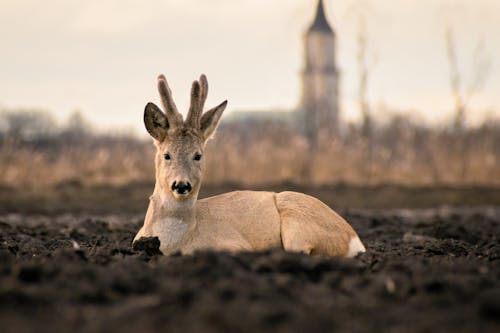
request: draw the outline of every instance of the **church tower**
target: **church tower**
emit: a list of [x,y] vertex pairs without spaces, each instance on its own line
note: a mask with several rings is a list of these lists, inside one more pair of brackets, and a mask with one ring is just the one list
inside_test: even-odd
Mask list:
[[310,142],[314,146],[317,144],[319,137],[338,133],[339,123],[339,111],[338,88],[339,74],[336,66],[335,51],[335,34],[326,17],[324,7],[323,0],[319,0],[314,21],[305,34],[304,45],[305,43],[305,65],[302,74],[302,91],[301,110],[303,114],[305,132]]

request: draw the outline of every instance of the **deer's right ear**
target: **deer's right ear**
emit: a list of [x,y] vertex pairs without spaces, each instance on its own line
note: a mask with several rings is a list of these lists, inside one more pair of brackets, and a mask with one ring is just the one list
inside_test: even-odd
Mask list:
[[144,120],[145,126],[150,135],[155,139],[160,142],[164,140],[167,134],[168,129],[169,125],[167,118],[163,112],[153,103],[148,103],[145,108],[144,115]]

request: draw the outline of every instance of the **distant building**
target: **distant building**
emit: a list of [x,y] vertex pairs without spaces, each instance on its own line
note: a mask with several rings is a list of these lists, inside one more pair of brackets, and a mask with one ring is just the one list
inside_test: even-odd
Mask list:
[[326,17],[324,7],[323,1],[319,0],[317,7],[315,19],[307,31],[304,38],[305,52],[305,65],[302,74],[302,97],[299,111],[303,113],[304,125],[304,130],[311,143],[316,143],[319,136],[324,134],[329,135],[337,133],[339,128],[339,73],[336,64],[335,53],[335,34]]
[[235,112],[228,118],[229,122],[259,121],[281,121],[293,125],[305,133],[311,144],[315,145],[318,141],[319,137],[338,133],[339,125],[339,74],[336,64],[335,34],[325,15],[324,1],[318,0],[316,14],[314,20],[306,32],[304,38],[304,56],[305,62],[302,74],[302,93],[299,107],[295,112],[283,111],[255,111]]

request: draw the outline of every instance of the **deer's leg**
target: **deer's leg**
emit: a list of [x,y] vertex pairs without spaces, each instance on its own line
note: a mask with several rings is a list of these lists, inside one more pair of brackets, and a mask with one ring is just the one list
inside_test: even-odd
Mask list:
[[282,216],[281,221],[281,237],[283,248],[287,251],[298,252],[302,252],[306,254],[310,254],[313,252],[313,248],[312,244],[309,240],[310,235],[304,231],[303,225],[301,228],[301,221],[297,219],[290,216]]
[[364,248],[357,235],[347,222],[327,206],[318,200],[304,194],[291,192],[283,192],[276,195],[276,206],[280,215],[281,227],[281,238],[284,250],[297,251],[312,254],[324,254],[341,257],[352,256],[354,252],[364,252]]

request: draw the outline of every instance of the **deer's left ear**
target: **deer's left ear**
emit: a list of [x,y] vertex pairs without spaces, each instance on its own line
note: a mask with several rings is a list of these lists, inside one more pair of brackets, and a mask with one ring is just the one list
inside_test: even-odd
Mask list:
[[201,118],[200,123],[200,127],[204,140],[208,140],[211,136],[212,137],[219,123],[221,117],[227,105],[227,101],[224,102],[212,109],[204,113]]
[[148,103],[145,108],[144,115],[144,120],[145,126],[151,136],[155,139],[160,142],[164,140],[167,134],[168,129],[169,125],[167,118],[163,112],[153,103]]

